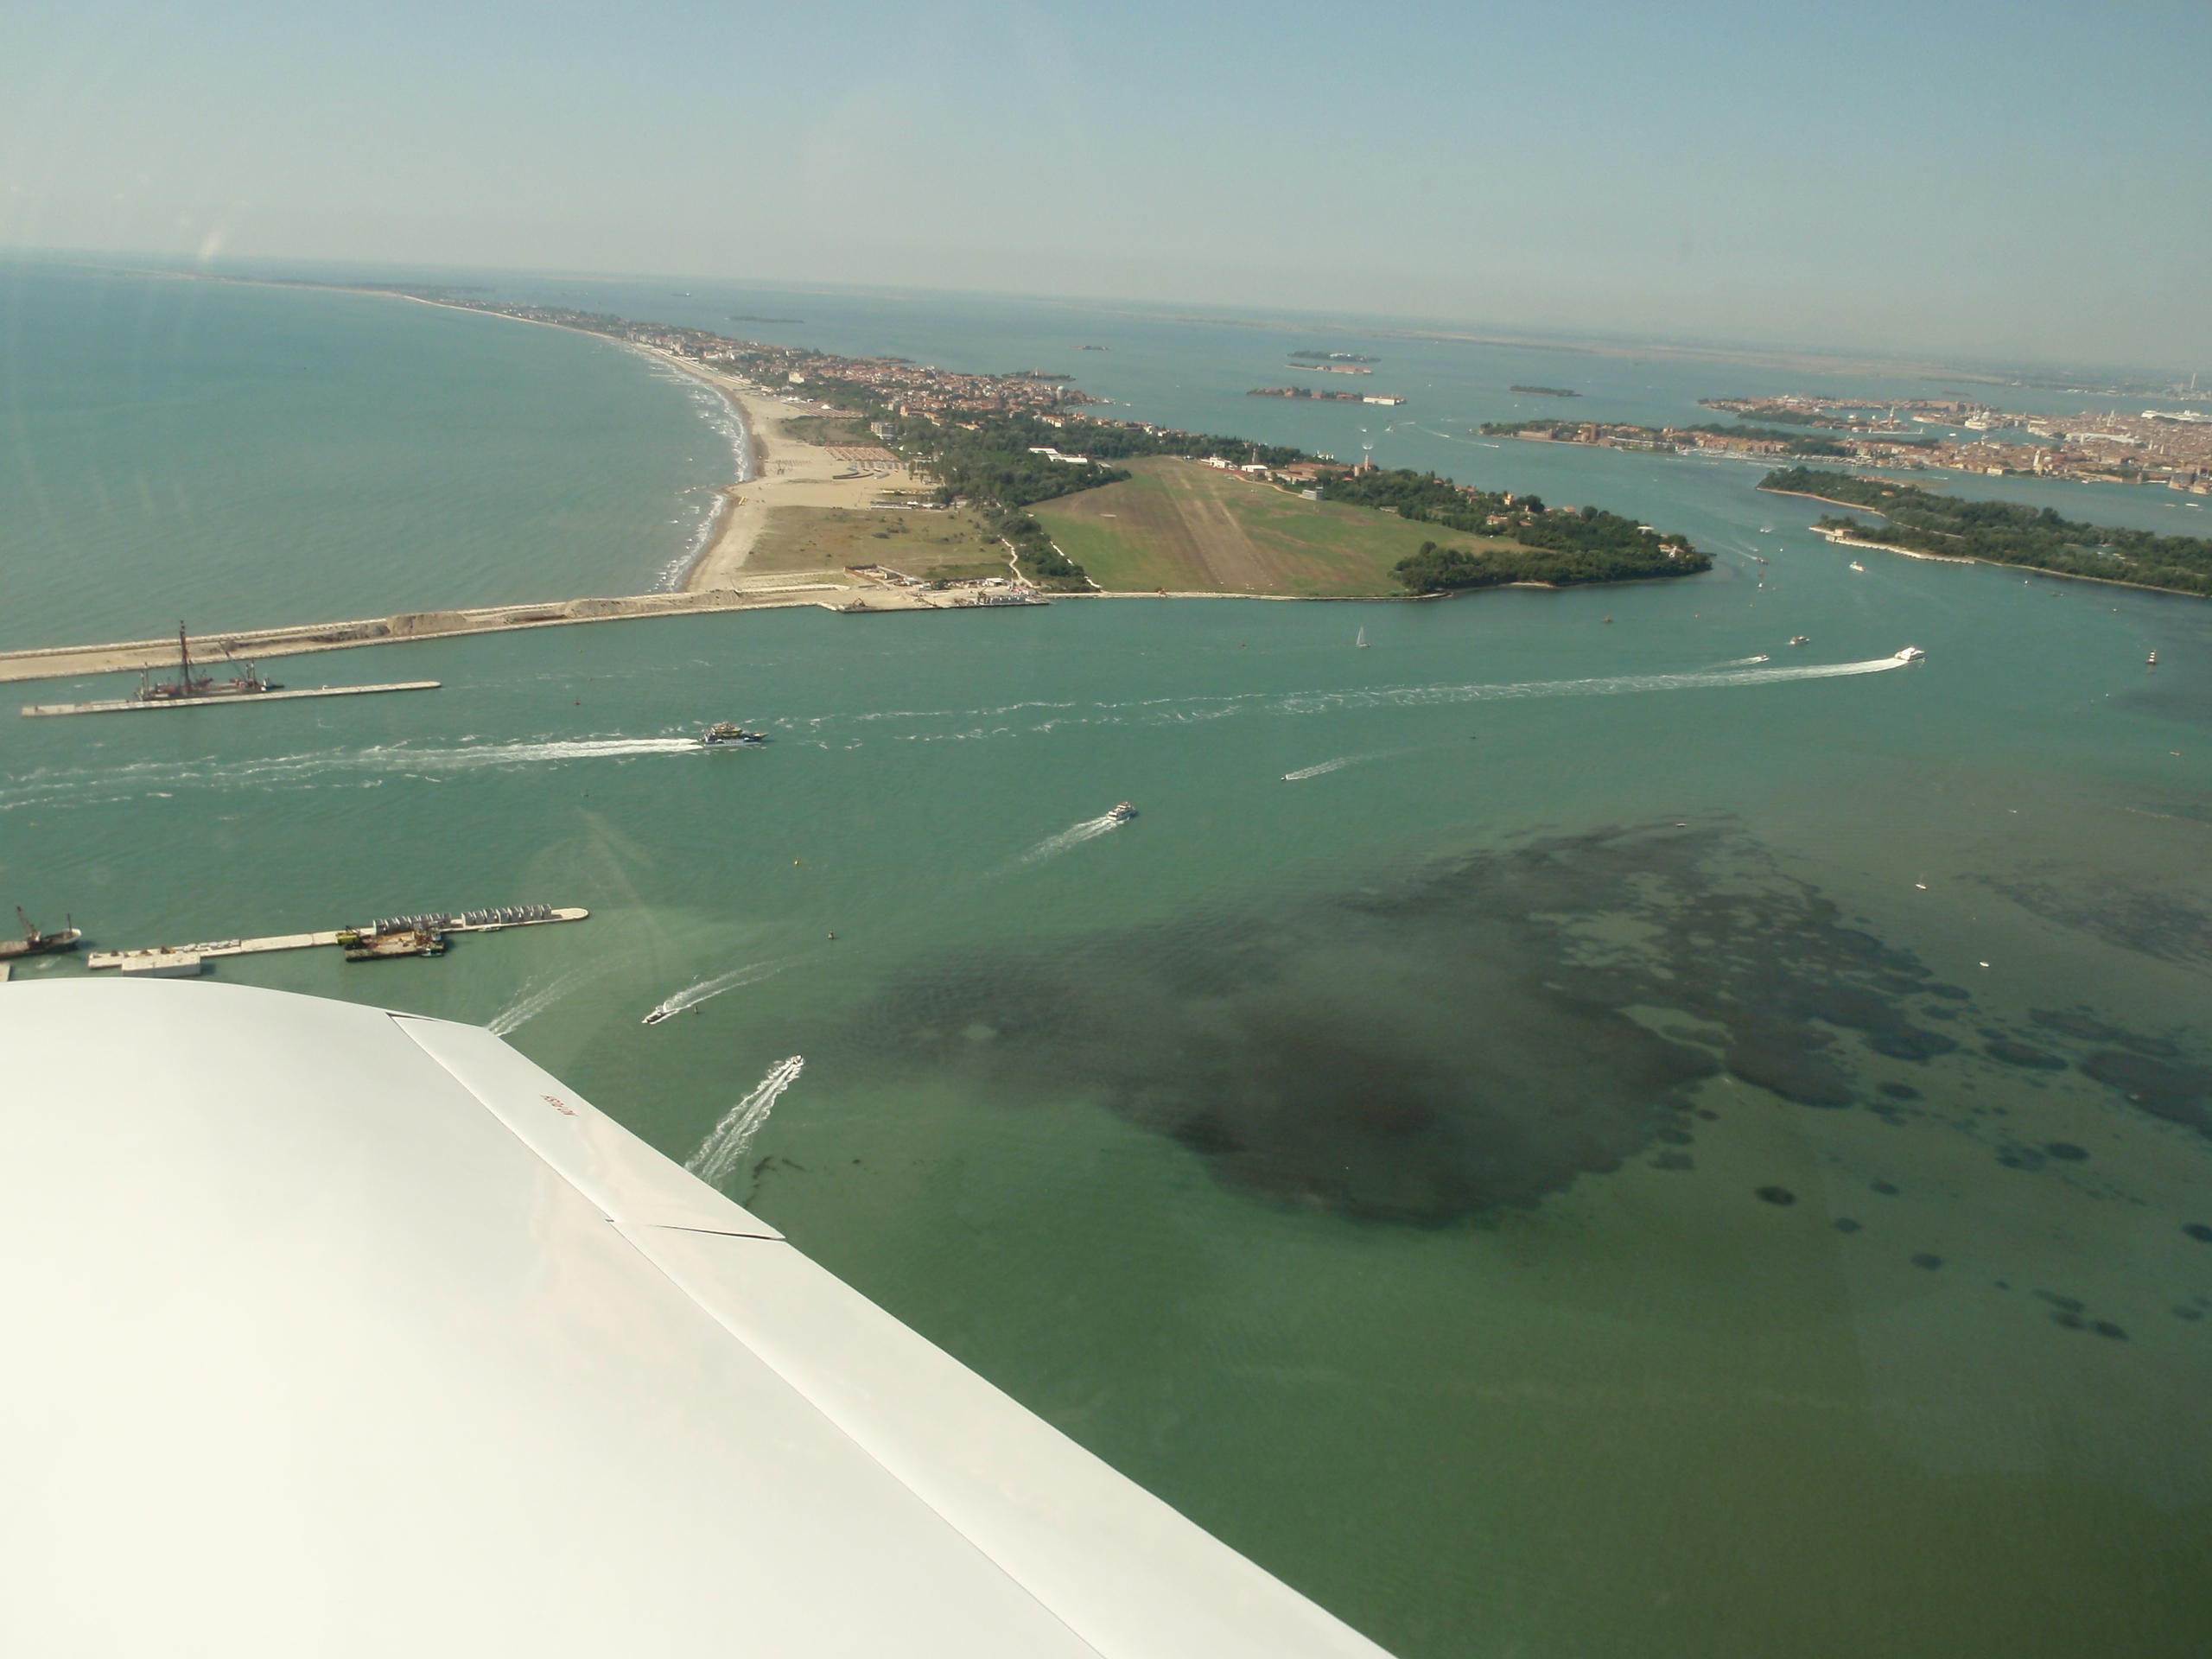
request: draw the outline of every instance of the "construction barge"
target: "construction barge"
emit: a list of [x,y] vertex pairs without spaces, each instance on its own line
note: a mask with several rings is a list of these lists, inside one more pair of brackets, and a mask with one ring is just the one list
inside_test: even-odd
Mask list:
[[247,939],[233,938],[128,950],[90,952],[85,959],[90,969],[116,969],[127,975],[164,977],[196,976],[209,959],[327,946],[340,946],[349,962],[444,954],[446,935],[489,932],[587,919],[588,908],[530,906],[380,918],[361,926]]
[[27,704],[20,710],[25,718],[178,708],[229,702],[280,701],[437,689],[440,682],[428,681],[289,690],[258,675],[250,661],[231,679],[218,681],[210,674],[194,672],[185,626],[181,620],[178,632],[178,668],[175,680],[150,680],[142,673],[139,688],[130,697],[67,704]]

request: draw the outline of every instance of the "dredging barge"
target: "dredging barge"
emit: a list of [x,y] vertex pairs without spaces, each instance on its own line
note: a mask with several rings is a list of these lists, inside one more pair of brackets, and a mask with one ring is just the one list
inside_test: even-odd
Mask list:
[[82,931],[71,925],[60,931],[42,931],[18,906],[16,915],[23,931],[21,938],[0,938],[0,962],[8,962],[32,956],[64,951],[73,949],[82,938]]
[[527,906],[385,918],[359,926],[257,938],[232,938],[118,951],[93,951],[85,958],[92,969],[118,969],[125,974],[164,977],[197,976],[208,959],[327,946],[340,947],[349,963],[444,954],[448,934],[489,932],[587,919],[588,908]]

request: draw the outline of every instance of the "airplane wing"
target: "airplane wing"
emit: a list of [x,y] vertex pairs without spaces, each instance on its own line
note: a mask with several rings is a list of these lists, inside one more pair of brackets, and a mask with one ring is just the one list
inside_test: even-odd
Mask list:
[[234,985],[59,981],[0,988],[0,1649],[31,1653],[696,1655],[1378,1659],[1382,1650],[1138,1487],[801,1255],[791,1243],[481,1029]]

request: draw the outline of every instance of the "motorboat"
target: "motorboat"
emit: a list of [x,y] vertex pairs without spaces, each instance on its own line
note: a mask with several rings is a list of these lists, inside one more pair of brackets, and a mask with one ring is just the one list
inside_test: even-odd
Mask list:
[[1918,647],[1907,646],[1895,653],[1895,659],[1900,663],[1909,664],[1922,662],[1926,659],[1926,653]]
[[728,722],[717,722],[708,728],[699,740],[704,747],[757,746],[768,741],[766,734]]
[[1764,664],[1771,660],[1769,654],[1759,654],[1754,656],[1748,660],[1752,664]]
[[1866,567],[1859,562],[1853,560],[1849,563],[1849,569],[1854,572],[1864,573]]
[[1801,646],[1809,643],[1809,636],[1798,635],[1791,638],[1788,643],[1792,646]]
[[1116,823],[1126,823],[1137,816],[1137,810],[1131,804],[1125,801],[1116,805],[1105,816],[1110,821]]
[[2154,648],[2150,653],[2146,660],[2146,665],[2156,666],[2158,663],[2158,653]]

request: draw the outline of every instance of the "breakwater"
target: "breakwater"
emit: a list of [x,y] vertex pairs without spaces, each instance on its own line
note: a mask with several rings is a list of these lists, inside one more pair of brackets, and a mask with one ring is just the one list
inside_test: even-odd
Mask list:
[[[834,609],[850,597],[850,588],[836,583],[763,578],[741,588],[409,613],[380,618],[230,632],[207,635],[203,643],[211,655],[262,658],[461,635],[668,615],[814,604]],[[157,670],[173,665],[177,650],[174,636],[157,639],[0,652],[0,683]]]

